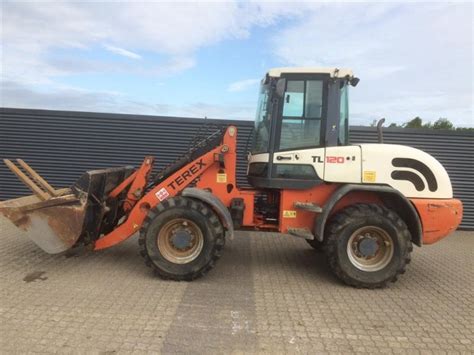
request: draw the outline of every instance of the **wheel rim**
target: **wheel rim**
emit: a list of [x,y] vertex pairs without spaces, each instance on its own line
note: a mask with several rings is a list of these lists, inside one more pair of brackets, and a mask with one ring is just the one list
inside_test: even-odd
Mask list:
[[355,231],[350,237],[347,246],[347,253],[350,261],[355,267],[363,271],[373,272],[381,270],[388,265],[392,258],[394,253],[394,244],[392,239],[386,231],[378,227],[372,226],[365,226]]
[[177,218],[166,223],[159,231],[157,241],[157,245],[160,252],[165,259],[176,264],[183,264],[188,263],[196,259],[203,249],[204,239],[201,229],[191,220],[183,218]]

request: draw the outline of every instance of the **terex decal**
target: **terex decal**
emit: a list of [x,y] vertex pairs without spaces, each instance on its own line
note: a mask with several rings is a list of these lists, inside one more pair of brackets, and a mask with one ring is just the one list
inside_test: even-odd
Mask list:
[[202,170],[204,166],[207,166],[203,162],[201,158],[199,161],[194,164],[190,166],[190,168],[183,172],[180,176],[176,177],[173,181],[168,184],[167,187],[171,188],[175,191],[179,185],[180,186],[189,180],[193,180],[195,175],[201,170]]

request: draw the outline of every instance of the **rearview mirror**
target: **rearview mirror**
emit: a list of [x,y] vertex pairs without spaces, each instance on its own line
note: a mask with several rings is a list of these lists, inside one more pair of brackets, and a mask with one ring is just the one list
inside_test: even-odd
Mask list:
[[286,79],[282,78],[280,78],[277,82],[276,86],[276,90],[275,91],[278,97],[283,97],[285,91],[286,83]]
[[353,77],[350,81],[351,86],[355,87],[359,83],[360,79],[356,77]]

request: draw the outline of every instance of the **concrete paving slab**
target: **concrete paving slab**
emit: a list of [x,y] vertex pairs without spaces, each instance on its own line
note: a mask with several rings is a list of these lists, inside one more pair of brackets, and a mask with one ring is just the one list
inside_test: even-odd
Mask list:
[[404,353],[437,352],[470,353],[474,351],[474,309],[472,299],[474,292],[474,232],[460,232],[434,245],[415,249],[406,274],[388,288],[381,290],[358,290],[343,285],[331,275],[322,255],[309,247],[304,240],[278,234],[240,232],[233,241],[228,241],[222,258],[206,277],[189,283],[168,281],[155,278],[138,253],[137,240],[133,238],[109,250],[71,257],[45,254],[26,238],[0,226],[0,352],[95,353],[321,353],[325,352]]

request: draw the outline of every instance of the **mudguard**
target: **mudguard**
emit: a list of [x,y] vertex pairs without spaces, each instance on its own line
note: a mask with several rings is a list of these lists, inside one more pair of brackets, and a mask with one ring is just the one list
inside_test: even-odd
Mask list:
[[221,200],[211,193],[205,190],[197,188],[185,188],[182,193],[181,196],[197,199],[209,205],[217,214],[227,232],[230,239],[233,239],[234,234],[234,230],[232,218],[230,213],[226,207],[221,201]]
[[345,184],[335,191],[323,207],[323,212],[316,218],[314,226],[314,232],[315,236],[318,241],[323,241],[326,222],[336,204],[348,193],[354,191],[368,191],[377,193],[383,195],[392,197],[398,206],[397,211],[403,211],[403,215],[399,215],[406,223],[411,234],[412,240],[413,243],[421,247],[422,243],[422,228],[419,216],[413,204],[402,194],[398,191],[388,186],[374,185]]

